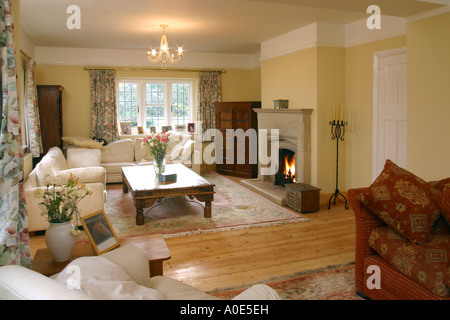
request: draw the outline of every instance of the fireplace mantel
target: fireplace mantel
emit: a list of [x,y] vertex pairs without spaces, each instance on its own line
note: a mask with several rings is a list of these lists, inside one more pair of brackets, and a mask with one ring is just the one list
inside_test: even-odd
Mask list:
[[260,108],[258,109],[252,109],[257,113],[269,113],[288,114],[308,114],[310,115],[312,113],[313,109],[278,109],[264,108]]

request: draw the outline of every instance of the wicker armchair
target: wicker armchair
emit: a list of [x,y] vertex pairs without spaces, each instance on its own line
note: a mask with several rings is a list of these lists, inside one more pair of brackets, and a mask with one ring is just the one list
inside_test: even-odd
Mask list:
[[[386,225],[385,223],[360,202],[357,197],[362,192],[367,191],[368,188],[348,189],[348,194],[350,205],[355,214],[356,234],[355,263],[355,286],[358,294],[376,300],[450,300],[450,297],[440,297],[416,283],[395,269],[374,250],[369,245],[369,238],[373,229]],[[369,289],[366,284],[368,277],[373,274],[366,270],[372,265],[376,265],[380,268],[381,280],[381,289]]]

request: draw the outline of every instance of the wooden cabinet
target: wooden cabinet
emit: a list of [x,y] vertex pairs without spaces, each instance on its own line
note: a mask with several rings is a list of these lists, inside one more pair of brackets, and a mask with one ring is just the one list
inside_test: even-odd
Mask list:
[[61,139],[63,130],[62,125],[62,106],[61,95],[63,87],[59,85],[37,85],[39,111],[43,149],[43,154],[47,153],[48,149],[55,146],[62,147],[62,143]]
[[222,133],[220,137],[216,137],[216,170],[218,173],[236,176],[246,178],[256,178],[258,173],[257,154],[257,117],[254,108],[261,108],[261,102],[215,102],[216,116],[216,128]]

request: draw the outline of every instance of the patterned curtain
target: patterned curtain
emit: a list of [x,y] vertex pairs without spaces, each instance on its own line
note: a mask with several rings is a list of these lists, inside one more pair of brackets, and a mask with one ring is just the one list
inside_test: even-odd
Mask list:
[[99,70],[89,70],[90,77],[91,109],[91,127],[90,138],[103,139],[108,143],[117,139],[118,131],[117,119],[116,102],[115,79],[115,70],[107,69],[103,69]]
[[221,71],[207,71],[205,72],[200,72],[199,77],[199,100],[198,115],[197,119],[202,122],[201,123],[202,130],[204,134],[203,141],[212,141],[212,135],[207,133],[207,129],[215,129],[215,109],[214,102],[221,102]]
[[25,100],[25,108],[27,125],[27,129],[30,151],[34,157],[39,157],[43,152],[43,148],[41,134],[38,100],[37,89],[35,79],[34,71],[35,61],[30,58],[27,63],[26,67]]
[[0,265],[15,264],[31,267],[31,256],[29,244],[28,225],[23,189],[23,155],[21,149],[21,133],[19,121],[20,113],[18,101],[15,56],[14,52],[13,23],[10,0],[0,0],[0,47],[1,69],[1,112],[0,159]]

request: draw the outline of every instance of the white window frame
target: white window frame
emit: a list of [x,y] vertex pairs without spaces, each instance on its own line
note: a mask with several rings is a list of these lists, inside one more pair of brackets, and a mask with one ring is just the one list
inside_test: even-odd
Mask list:
[[[137,119],[137,126],[141,126],[146,130],[150,129],[146,127],[146,110],[147,106],[146,99],[146,83],[163,83],[164,93],[164,107],[165,123],[161,125],[168,125],[172,126],[172,130],[175,130],[175,124],[173,123],[172,112],[172,83],[182,83],[189,84],[189,118],[186,124],[193,122],[195,122],[194,101],[194,79],[188,78],[139,78],[121,77],[116,79],[116,101],[117,108],[119,108],[119,83],[132,82],[137,83],[138,92],[137,93],[138,112]],[[118,109],[117,112],[118,122],[120,122],[120,110]],[[132,134],[137,134],[137,129],[132,127]],[[157,128],[157,130],[161,130],[161,128]]]

